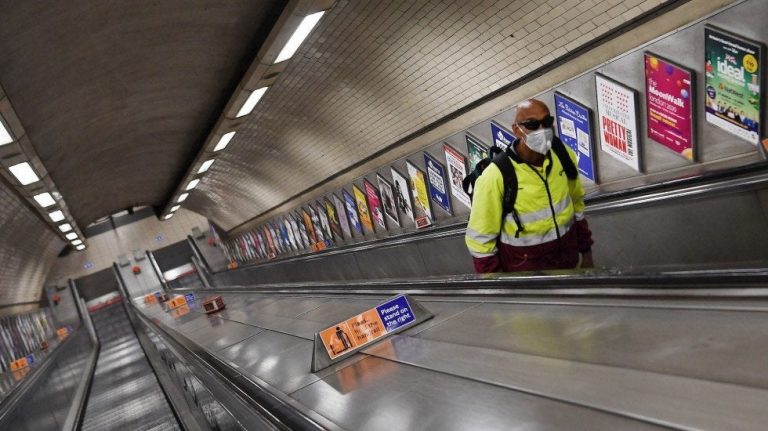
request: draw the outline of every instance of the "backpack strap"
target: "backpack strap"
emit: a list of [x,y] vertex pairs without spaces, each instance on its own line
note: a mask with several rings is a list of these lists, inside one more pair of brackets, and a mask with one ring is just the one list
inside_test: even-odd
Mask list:
[[501,233],[505,219],[508,214],[512,214],[513,219],[517,227],[515,236],[518,237],[524,228],[514,207],[518,190],[518,184],[515,169],[509,157],[515,156],[508,147],[507,152],[502,152],[494,157],[493,162],[500,170],[503,176],[504,190],[502,204]]
[[555,137],[554,136],[552,144],[552,150],[559,159],[562,165],[566,175],[569,180],[575,180],[578,176],[578,171],[571,158],[567,151],[566,147],[559,138]]

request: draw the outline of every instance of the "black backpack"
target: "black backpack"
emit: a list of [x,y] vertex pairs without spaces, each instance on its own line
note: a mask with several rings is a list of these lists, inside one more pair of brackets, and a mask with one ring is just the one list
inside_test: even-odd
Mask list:
[[[501,172],[504,180],[504,191],[502,207],[502,229],[505,217],[511,213],[517,226],[516,237],[525,229],[520,221],[519,216],[514,208],[518,190],[518,184],[515,169],[509,158],[522,162],[518,155],[513,152],[511,148],[514,143],[512,143],[505,152],[496,155],[492,162],[497,165]],[[568,153],[564,144],[557,137],[553,137],[552,148],[552,152],[558,157],[569,180],[575,180],[578,176],[578,171]]]

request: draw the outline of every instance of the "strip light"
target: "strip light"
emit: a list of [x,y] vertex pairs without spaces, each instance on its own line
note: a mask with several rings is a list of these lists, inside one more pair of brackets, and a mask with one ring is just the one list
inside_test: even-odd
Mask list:
[[238,112],[236,116],[238,118],[250,114],[268,89],[268,87],[263,87],[253,91],[249,96],[241,108]]
[[85,245],[81,244],[81,245],[76,246],[76,249],[79,251],[81,251],[85,249]]
[[215,159],[209,159],[202,164],[197,173],[200,174],[206,172],[211,166],[214,163]]
[[187,198],[189,194],[190,193],[182,193],[177,200],[177,203],[181,203],[185,201]]
[[68,232],[72,230],[72,226],[68,223],[65,223],[58,226],[58,227],[61,232]]
[[55,223],[64,220],[65,216],[61,210],[55,210],[57,211],[50,212],[49,215],[50,219]]
[[163,220],[167,220],[171,218],[175,214],[171,213],[166,215],[163,217]]
[[326,11],[322,11],[306,16],[277,56],[275,63],[278,63],[289,59],[293,56],[300,46],[310,33],[315,26],[319,21],[325,12]]
[[180,207],[180,205],[177,205],[173,206],[170,210],[170,212],[173,212],[177,211]]
[[82,240],[78,239],[76,240],[75,240],[71,242],[73,246],[74,245],[77,246],[82,244]]
[[236,133],[237,132],[234,131],[227,133],[222,136],[215,147],[214,146],[213,152],[216,152],[225,149]]
[[69,233],[64,236],[69,240],[74,240],[78,238],[78,237],[77,233],[73,232]]
[[194,189],[198,184],[200,180],[201,179],[192,179],[188,184],[186,188],[187,191]]
[[23,162],[8,168],[10,172],[14,175],[21,185],[27,185],[31,184],[40,180],[38,176],[28,162]]
[[2,118],[0,118],[0,145],[5,145],[10,143],[14,141],[13,137],[10,134],[6,128],[3,121],[2,122]]
[[41,207],[46,208],[51,206],[55,204],[56,203],[50,193],[46,192],[33,196],[33,198]]

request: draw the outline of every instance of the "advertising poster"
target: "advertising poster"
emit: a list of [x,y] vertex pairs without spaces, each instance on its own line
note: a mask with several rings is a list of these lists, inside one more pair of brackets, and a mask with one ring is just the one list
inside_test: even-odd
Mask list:
[[637,95],[636,91],[618,83],[600,74],[596,74],[597,106],[600,135],[601,149],[614,158],[639,172],[640,168],[640,157],[637,110]]
[[299,231],[300,237],[305,248],[311,247],[311,243],[310,241],[308,232],[301,216],[297,213],[295,213],[293,218],[297,225]]
[[452,196],[468,208],[471,208],[471,201],[469,195],[464,192],[462,185],[463,178],[467,175],[466,158],[460,153],[448,144],[444,143],[444,151],[447,165]]
[[594,129],[591,110],[584,105],[558,92],[554,93],[558,133],[560,140],[572,149],[576,155],[578,169],[581,174],[593,182],[597,181],[592,154],[593,150],[593,133]]
[[429,191],[432,201],[448,213],[452,215],[451,203],[448,194],[445,178],[445,167],[428,153],[424,153],[424,158],[428,176]]
[[316,242],[321,243],[325,243],[325,234],[322,228],[321,222],[318,213],[312,204],[308,204],[307,207],[308,208],[314,231],[315,235],[317,239]]
[[279,229],[281,238],[282,238],[284,246],[284,250],[287,252],[293,251],[293,247],[290,240],[289,230],[286,226],[284,219],[276,219],[277,228]]
[[477,138],[473,135],[466,133],[465,136],[466,139],[469,163],[469,169],[470,171],[474,170],[478,163],[482,160],[488,156],[488,148]]
[[289,220],[291,216],[284,216],[282,220],[283,227],[287,233],[289,241],[291,248],[295,251],[299,250],[299,247],[297,243],[294,231],[291,225]]
[[502,126],[495,122],[491,121],[491,131],[493,138],[493,143],[504,151],[516,139],[514,135]]
[[358,187],[353,184],[353,192],[361,224],[367,231],[372,232],[376,232],[371,218],[371,214],[369,210],[365,193]]
[[314,228],[312,221],[311,215],[309,213],[306,209],[302,209],[302,215],[303,221],[308,237],[311,246],[314,246],[318,241],[317,235]]
[[374,221],[382,230],[386,230],[386,225],[383,207],[379,194],[379,192],[375,186],[367,180],[364,179],[364,186],[370,210]]
[[268,224],[270,231],[275,239],[276,247],[279,253],[283,253],[286,251],[284,242],[280,232],[278,228],[271,222]]
[[413,222],[415,222],[415,218],[409,184],[405,176],[401,174],[395,168],[391,168],[391,172],[393,180],[393,190],[395,197],[396,208],[405,215]]
[[363,236],[363,229],[359,217],[357,210],[355,198],[351,194],[345,190],[342,190],[345,206],[346,211],[353,229],[359,234]]
[[377,179],[381,195],[384,211],[390,219],[398,226],[400,226],[398,211],[396,205],[395,193],[392,184],[387,181],[383,176],[377,174]]
[[255,236],[257,240],[257,245],[260,257],[263,259],[267,259],[268,255],[267,245],[266,240],[262,233],[260,229],[255,230]]
[[350,228],[348,215],[343,202],[336,194],[332,194],[332,198],[341,227],[343,233],[346,238],[352,238],[352,234]]
[[331,230],[336,241],[342,240],[344,237],[342,229],[340,222],[339,215],[335,206],[331,201],[326,198],[325,197],[324,202]]
[[417,229],[424,228],[432,225],[433,218],[428,195],[426,180],[426,176],[424,172],[407,160],[406,164],[411,186],[411,191],[414,197],[413,210]]
[[644,53],[648,137],[670,149],[688,160],[694,160],[693,98],[695,94],[693,90],[693,72],[681,67],[650,53]]
[[271,235],[267,227],[268,226],[262,226],[262,231],[266,240],[267,258],[272,260],[276,255],[276,248],[274,242],[274,240]]
[[323,231],[327,246],[331,246],[333,238],[331,228],[326,211],[322,202],[317,201],[315,207],[319,217],[321,226]]
[[761,119],[762,95],[761,91],[762,77],[762,46],[710,27],[705,27],[705,34],[705,117],[707,122],[757,146],[762,130],[760,123]]

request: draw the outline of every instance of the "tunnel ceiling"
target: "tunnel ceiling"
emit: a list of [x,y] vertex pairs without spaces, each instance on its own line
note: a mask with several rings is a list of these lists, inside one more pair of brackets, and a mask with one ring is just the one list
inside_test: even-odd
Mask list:
[[[291,60],[185,205],[230,229],[283,202],[365,158],[658,5],[663,0],[543,1],[514,0],[484,1],[339,1],[335,4]],[[73,0],[64,2],[4,1],[0,13],[0,80],[41,159],[81,227],[114,211],[137,205],[163,206],[186,172],[286,3],[263,0],[216,1],[180,0],[125,2]]]

